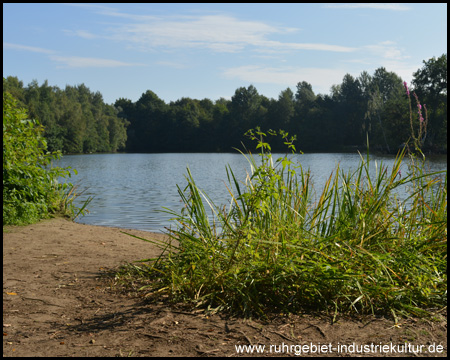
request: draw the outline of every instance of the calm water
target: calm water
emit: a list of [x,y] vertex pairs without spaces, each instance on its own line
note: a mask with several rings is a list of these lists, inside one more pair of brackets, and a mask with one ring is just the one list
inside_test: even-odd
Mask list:
[[[177,183],[183,190],[187,183],[185,179],[186,167],[189,167],[198,186],[208,194],[216,204],[229,204],[229,195],[225,185],[227,178],[225,167],[229,163],[238,179],[244,181],[246,172],[251,169],[246,159],[241,154],[211,154],[191,153],[189,154],[110,154],[66,155],[54,165],[63,167],[70,166],[78,170],[78,175],[73,175],[69,182],[79,185],[80,190],[86,190],[77,203],[80,203],[89,196],[95,196],[89,206],[90,213],[76,220],[81,223],[161,232],[166,227],[175,226],[170,220],[170,215],[159,211],[164,207],[179,211],[182,206],[177,190]],[[320,190],[338,162],[343,170],[356,168],[360,158],[358,154],[331,153],[297,155],[293,158],[300,160],[304,169],[310,168],[316,189]],[[446,157],[429,158],[428,163],[432,171],[447,170]],[[381,161],[391,169],[393,157],[372,156],[371,160]],[[403,164],[402,172],[406,174],[407,164]],[[277,154],[273,154],[274,159],[278,158]]]

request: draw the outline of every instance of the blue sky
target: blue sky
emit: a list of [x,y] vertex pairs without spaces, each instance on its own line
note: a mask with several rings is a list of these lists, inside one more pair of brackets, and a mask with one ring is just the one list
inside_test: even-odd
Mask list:
[[238,87],[254,85],[260,94],[274,99],[289,86],[295,93],[297,83],[303,81],[311,83],[315,93],[329,94],[332,85],[341,83],[343,76],[348,73],[356,77],[364,70],[371,74],[381,66],[396,73],[409,83],[412,79],[412,73],[423,66],[423,61],[447,52],[447,4],[354,4],[186,4],[3,4],[3,76],[17,76],[26,85],[35,78],[41,85],[44,80],[61,88],[84,83],[92,92],[100,91],[108,104],[121,97],[137,101],[145,90],[151,90],[168,103],[184,97],[216,100],[222,97],[230,99]]

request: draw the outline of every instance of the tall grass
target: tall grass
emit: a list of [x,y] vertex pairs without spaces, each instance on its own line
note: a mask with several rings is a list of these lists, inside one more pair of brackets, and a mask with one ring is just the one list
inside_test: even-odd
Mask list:
[[[197,186],[189,168],[186,175],[187,187],[177,189],[184,206],[181,212],[165,209],[173,215],[177,228],[167,232],[173,241],[169,244],[158,243],[165,251],[156,259],[146,259],[146,272],[153,280],[147,290],[156,294],[166,293],[172,300],[189,302],[199,307],[254,316],[263,316],[268,312],[296,312],[304,310],[332,310],[335,314],[349,312],[423,315],[446,306],[447,280],[447,172],[426,173],[424,160],[418,160],[404,149],[398,153],[391,169],[370,160],[369,154],[362,156],[356,170],[345,172],[337,166],[322,189],[315,190],[309,171],[285,156],[274,161],[265,134],[257,128],[246,134],[255,141],[260,152],[258,160],[250,151],[242,152],[252,167],[244,182],[239,181],[231,168],[227,167],[229,204],[218,206]],[[286,145],[294,151],[293,139],[281,130]],[[400,201],[397,195],[400,187],[409,195]],[[402,176],[401,165],[406,163],[408,170]]]

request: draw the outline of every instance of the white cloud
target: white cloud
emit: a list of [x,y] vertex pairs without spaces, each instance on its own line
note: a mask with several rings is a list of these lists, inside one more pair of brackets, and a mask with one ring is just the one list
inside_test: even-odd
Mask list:
[[7,43],[4,42],[3,44],[3,48],[6,49],[10,49],[26,51],[39,53],[50,54],[54,53],[54,51],[42,48],[29,46],[21,45],[17,44]]
[[[411,58],[411,56],[405,54],[405,50],[397,45],[397,43],[393,41],[384,41],[376,44],[361,46],[356,53],[358,57],[354,58],[341,60],[342,63],[361,64],[374,68],[374,69],[382,66],[386,67],[388,71],[395,71],[393,69],[409,69],[410,67],[406,60]],[[388,68],[388,64],[392,66],[389,70]]]
[[353,9],[361,9],[361,8],[381,10],[402,11],[406,11],[411,9],[411,8],[401,3],[349,3],[345,4],[328,4],[323,7],[330,8]]
[[144,64],[131,63],[127,63],[115,60],[98,58],[81,57],[73,56],[59,56],[53,55],[49,58],[54,61],[62,64],[68,67],[79,67],[77,68],[96,67],[109,68],[113,67],[134,66],[139,66]]
[[[137,15],[122,13],[112,8],[82,4],[82,6],[107,16],[118,17],[131,20],[128,24],[116,24],[105,30],[110,34],[102,37],[112,40],[132,43],[140,49],[149,51],[159,49],[202,48],[217,52],[235,53],[249,48],[259,52],[270,53],[276,51],[309,50],[315,50],[337,52],[347,52],[354,51],[354,48],[332,44],[292,42],[273,41],[269,37],[275,34],[290,34],[300,31],[299,28],[275,26],[259,21],[240,20],[232,16],[219,14],[190,16],[161,16]],[[78,31],[79,36],[84,37],[96,35],[82,31]]]
[[76,31],[68,30],[63,30],[66,34],[81,37],[87,39],[93,39],[98,37],[98,36],[87,31],[83,30],[74,30]]
[[326,44],[316,43],[286,43],[275,41],[263,41],[258,44],[260,47],[260,51],[264,52],[268,49],[272,49],[273,51],[286,50],[316,50],[320,51],[343,52],[352,52],[356,50],[356,48],[343,46]]
[[395,42],[391,41],[385,41],[374,45],[369,45],[363,46],[362,50],[366,50],[370,52],[374,55],[380,57],[384,59],[393,59],[398,60],[407,58],[407,56],[403,54],[405,52],[397,46]]
[[152,16],[146,15],[137,15],[131,14],[121,13],[115,8],[108,6],[91,4],[87,3],[67,3],[63,5],[87,9],[95,12],[102,15],[116,17],[125,18],[135,20],[147,21],[151,19],[155,19],[157,18]]
[[146,64],[132,63],[128,63],[120,61],[110,59],[96,58],[82,57],[72,56],[64,56],[56,55],[57,51],[36,47],[16,44],[8,43],[3,42],[3,49],[12,49],[22,51],[26,51],[47,54],[49,58],[53,61],[64,65],[68,67],[108,67],[106,68],[129,66],[143,66]]
[[188,67],[188,66],[182,63],[169,61],[159,61],[155,64],[168,67],[176,69],[184,69]]
[[247,46],[268,46],[266,36],[270,34],[284,32],[292,32],[294,29],[278,28],[257,21],[242,21],[229,16],[219,15],[203,15],[205,16],[163,17],[156,19],[152,18],[147,21],[120,25],[114,31],[113,38],[117,40],[129,41],[152,48],[158,47],[177,48],[206,48],[218,52],[235,52],[243,49]]

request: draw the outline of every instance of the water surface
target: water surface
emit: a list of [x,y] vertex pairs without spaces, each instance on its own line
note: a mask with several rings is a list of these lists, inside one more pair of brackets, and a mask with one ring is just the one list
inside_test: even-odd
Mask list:
[[[177,183],[183,190],[187,183],[185,179],[186,168],[189,167],[198,186],[208,194],[216,204],[228,204],[230,197],[225,184],[227,182],[226,165],[229,164],[239,181],[245,181],[246,174],[250,167],[247,160],[241,154],[219,153],[174,153],[169,154],[102,154],[66,155],[54,165],[69,166],[78,170],[78,175],[72,175],[71,182],[78,185],[84,192],[77,201],[78,205],[89,196],[95,196],[89,207],[90,213],[78,219],[80,223],[162,232],[165,227],[175,226],[170,220],[171,216],[161,211],[163,207],[179,211],[183,207],[177,190]],[[304,169],[310,168],[316,189],[321,189],[338,162],[343,170],[355,169],[360,161],[359,154],[337,153],[317,153],[311,154],[295,155],[294,160],[300,160]],[[428,163],[431,171],[447,170],[446,157],[430,157]],[[372,156],[373,165],[382,163],[390,168],[393,163],[393,156]],[[406,164],[402,164],[402,173],[407,170]],[[282,154],[273,154],[275,160]]]

